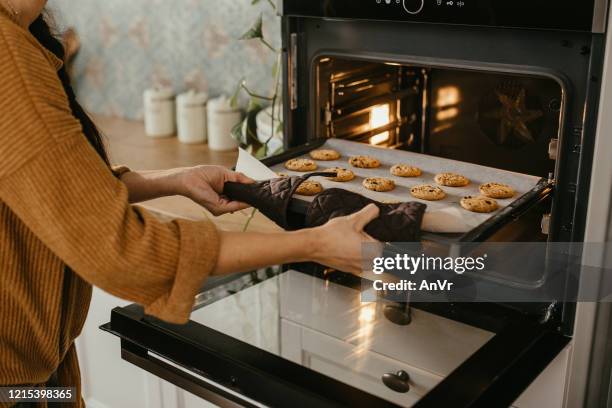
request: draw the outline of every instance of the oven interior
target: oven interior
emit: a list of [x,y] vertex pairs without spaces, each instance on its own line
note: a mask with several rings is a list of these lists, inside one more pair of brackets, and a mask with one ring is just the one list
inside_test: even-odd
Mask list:
[[[314,61],[314,91],[315,133],[319,138],[340,138],[388,148],[406,150],[550,179],[555,170],[555,162],[552,147],[560,138],[564,107],[564,90],[560,82],[548,76],[414,65],[330,56],[321,56]],[[423,242],[432,247],[449,248],[454,242],[544,242],[550,239],[542,225],[552,211],[552,189],[523,206],[520,212],[509,217],[501,224],[476,238],[461,234],[423,234]],[[535,288],[542,284],[544,271],[535,276],[516,271],[512,276],[500,277],[518,287]]]
[[389,62],[385,63],[325,56],[315,60],[316,92],[315,110],[318,116],[315,125],[316,135],[327,138],[340,138],[392,148],[401,149],[547,178],[554,171],[555,163],[550,157],[549,148],[559,137],[564,95],[560,83],[549,77],[410,65]]

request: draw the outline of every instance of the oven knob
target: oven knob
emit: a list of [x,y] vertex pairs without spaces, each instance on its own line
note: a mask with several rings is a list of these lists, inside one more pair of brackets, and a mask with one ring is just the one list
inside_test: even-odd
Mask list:
[[425,0],[403,0],[403,9],[410,14],[416,14],[420,13],[423,9]]

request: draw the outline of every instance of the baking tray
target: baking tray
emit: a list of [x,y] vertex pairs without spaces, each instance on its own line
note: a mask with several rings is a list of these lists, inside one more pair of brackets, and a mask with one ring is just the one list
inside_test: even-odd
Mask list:
[[[287,170],[284,166],[285,161],[291,158],[309,158],[308,151],[320,148],[330,148],[338,151],[342,156],[338,161],[316,161],[319,166],[318,171],[334,167],[350,168],[357,176],[353,181],[343,183],[331,181],[321,177],[313,178],[323,184],[324,188],[341,188],[359,193],[380,202],[392,202],[419,201],[425,203],[428,207],[423,223],[424,239],[430,239],[437,242],[474,242],[484,240],[501,227],[517,218],[534,205],[544,199],[552,193],[552,182],[548,179],[408,151],[390,149],[339,139],[319,139],[289,150],[282,154],[262,161],[275,172],[296,175],[304,174]],[[488,182],[498,182],[511,185],[517,193],[512,199],[497,200],[501,208],[491,214],[478,214],[464,210],[459,203],[461,198],[468,195],[480,195],[478,189],[479,185]],[[448,195],[445,199],[437,202],[419,200],[410,195],[410,187],[420,184],[435,184],[433,178],[439,172],[455,172],[470,178],[471,184],[465,187],[442,187]],[[397,186],[394,191],[384,193],[367,190],[361,184],[365,177],[386,177],[394,180]],[[413,178],[404,178],[392,176],[388,170],[395,163],[405,163],[417,166],[423,170],[422,176]],[[348,158],[353,155],[371,155],[381,160],[381,167],[377,169],[362,169],[351,167],[348,163]],[[291,210],[303,214],[313,197],[295,196],[291,204]]]

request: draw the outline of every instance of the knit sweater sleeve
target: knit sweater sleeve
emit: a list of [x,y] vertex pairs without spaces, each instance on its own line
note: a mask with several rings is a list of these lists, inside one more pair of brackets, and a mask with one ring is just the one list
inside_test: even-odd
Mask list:
[[34,234],[75,272],[89,282],[116,296],[145,305],[147,312],[167,321],[178,323],[188,320],[196,293],[217,262],[218,236],[215,226],[209,221],[195,222],[179,220],[163,223],[143,209],[129,205],[127,188],[113,174],[88,143],[77,120],[71,115],[67,99],[48,56],[23,30],[10,28],[3,24],[0,29],[0,150],[0,197]]

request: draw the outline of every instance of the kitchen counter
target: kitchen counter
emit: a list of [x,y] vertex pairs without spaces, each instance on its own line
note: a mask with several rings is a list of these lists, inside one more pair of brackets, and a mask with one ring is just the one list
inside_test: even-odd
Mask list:
[[[176,137],[156,139],[147,137],[144,131],[144,126],[142,122],[99,116],[93,117],[104,136],[112,163],[125,165],[135,170],[146,170],[193,166],[201,164],[221,165],[229,168],[235,165],[237,157],[237,151],[227,152],[216,152],[209,150],[207,145],[187,145],[179,143]],[[175,196],[156,199],[139,204],[151,210],[173,216],[199,220],[208,217],[214,220],[220,229],[237,231],[241,230],[251,213],[250,209],[231,214],[215,217],[203,208],[187,198]],[[279,227],[258,212],[248,227],[250,231],[278,231]]]

